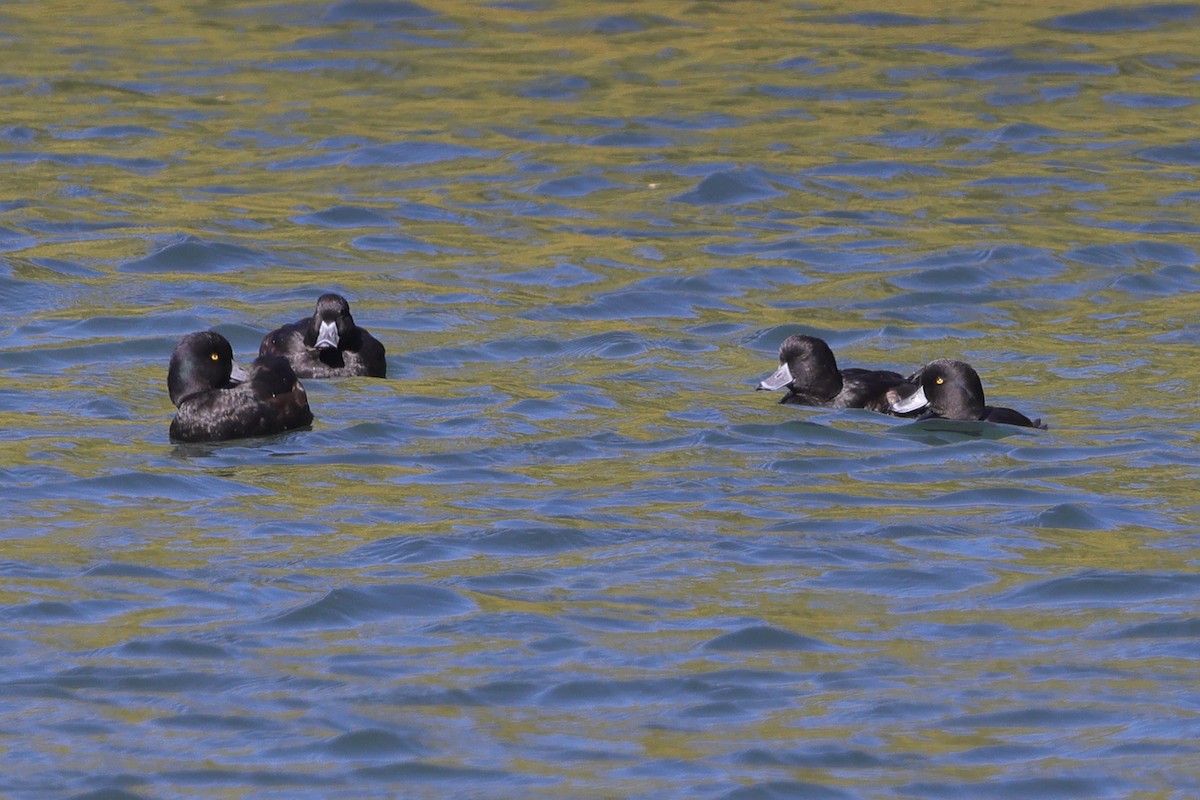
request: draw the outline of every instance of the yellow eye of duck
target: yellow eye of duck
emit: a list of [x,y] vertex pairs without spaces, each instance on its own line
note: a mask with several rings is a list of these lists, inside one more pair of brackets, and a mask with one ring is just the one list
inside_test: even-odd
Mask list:
[[211,359],[214,361],[218,361],[220,357],[218,353],[214,351],[214,352],[211,353]]
[[944,379],[941,377],[937,377],[935,381],[936,385],[941,385],[944,383]]

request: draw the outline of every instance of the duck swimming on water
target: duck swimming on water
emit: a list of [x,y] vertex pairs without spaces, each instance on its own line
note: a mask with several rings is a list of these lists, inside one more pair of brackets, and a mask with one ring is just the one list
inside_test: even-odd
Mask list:
[[187,334],[180,341],[171,356],[168,373],[168,392],[177,411],[168,433],[173,441],[192,442],[216,441],[273,434],[310,425],[313,419],[304,388],[285,359],[270,355],[257,357],[247,371],[235,366],[231,345],[225,337],[213,330]]
[[955,420],[976,420],[1042,429],[1049,428],[1039,419],[1032,419],[1011,408],[986,405],[981,381],[977,372],[966,362],[948,359],[938,359],[921,368],[909,380],[917,387],[910,394],[898,389],[891,393],[891,410],[896,413],[910,413],[925,408],[929,409],[917,419],[941,418]]
[[842,408],[863,408],[884,413],[895,413],[887,396],[888,390],[899,389],[903,395],[914,388],[906,382],[905,377],[894,371],[853,368],[839,370],[832,351],[823,339],[806,335],[791,335],[781,343],[779,351],[779,367],[774,374],[759,383],[756,390],[775,391],[786,387],[787,392],[779,403]]
[[259,355],[276,355],[286,358],[299,378],[328,378],[352,376],[386,377],[385,348],[375,337],[355,324],[348,301],[339,294],[327,293],[318,298],[313,315],[281,327],[267,334],[260,345]]

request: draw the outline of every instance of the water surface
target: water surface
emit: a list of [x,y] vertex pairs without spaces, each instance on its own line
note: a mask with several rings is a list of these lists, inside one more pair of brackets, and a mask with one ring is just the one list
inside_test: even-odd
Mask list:
[[[864,4],[346,2],[328,4],[24,3],[0,10],[3,194],[0,205],[0,459],[4,496],[0,792],[11,798],[319,797],[1190,798],[1199,794],[1197,656],[1200,635],[1197,201],[1200,6],[910,4],[897,14]],[[181,334],[215,327],[247,361],[268,329],[306,315],[321,292],[340,291],[389,351],[389,380],[306,381],[316,420],[311,430],[212,446],[170,444],[166,360]],[[981,372],[990,400],[1047,419],[1051,430],[945,431],[865,412],[784,407],[752,387],[775,367],[778,342],[794,332],[825,337],[843,364],[911,370],[937,356],[965,359]]]

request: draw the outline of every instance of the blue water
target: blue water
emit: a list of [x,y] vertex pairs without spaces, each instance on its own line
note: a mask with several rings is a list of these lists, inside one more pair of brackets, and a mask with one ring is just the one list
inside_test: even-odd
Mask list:
[[[867,6],[347,2],[328,4],[7,6],[0,17],[6,119],[0,130],[7,189],[0,201],[0,472],[2,482],[0,792],[5,798],[643,797],[666,798],[1192,798],[1200,795],[1200,511],[1198,142],[1195,130],[1197,5],[945,8],[883,12]],[[321,292],[338,291],[388,350],[388,380],[305,381],[315,425],[275,437],[200,446],[168,441],[167,360],[180,335],[213,327],[248,361],[266,330],[307,315]],[[911,371],[937,356],[970,361],[992,401],[1047,420],[1051,430],[913,422],[865,412],[784,406],[753,387],[776,367],[778,343],[795,332],[826,338],[843,364]]]

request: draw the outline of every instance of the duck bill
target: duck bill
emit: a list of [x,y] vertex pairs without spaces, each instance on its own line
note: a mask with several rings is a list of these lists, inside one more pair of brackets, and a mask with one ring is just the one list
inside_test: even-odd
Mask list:
[[231,366],[231,373],[229,381],[231,385],[236,385],[247,382],[249,376],[247,371],[234,361]]
[[923,386],[918,386],[917,390],[912,394],[891,404],[891,411],[898,413],[905,413],[917,410],[928,405],[928,401]]
[[787,364],[783,363],[774,374],[760,382],[756,388],[757,391],[776,391],[792,383],[794,379]]
[[335,322],[322,322],[319,324],[318,335],[315,344],[315,349],[337,349],[339,342],[339,336]]

